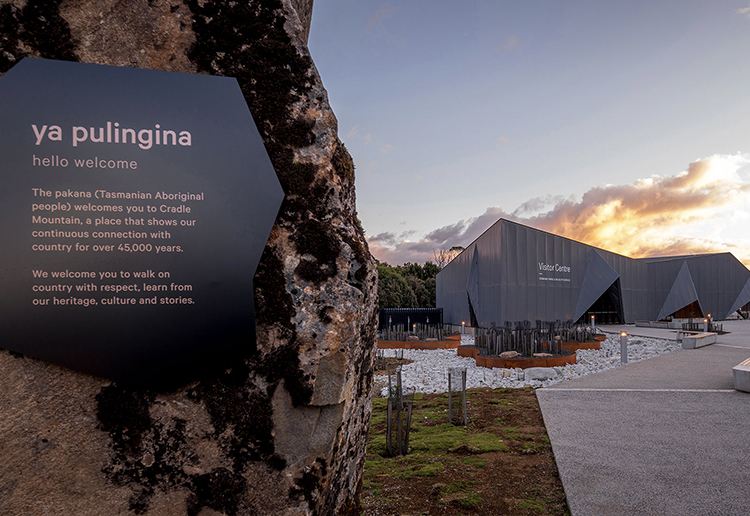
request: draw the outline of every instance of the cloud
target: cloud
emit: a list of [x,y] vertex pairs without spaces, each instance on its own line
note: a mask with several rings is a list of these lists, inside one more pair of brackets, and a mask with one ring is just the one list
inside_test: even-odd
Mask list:
[[386,144],[379,149],[380,154],[389,154],[394,150],[397,148],[394,145]]
[[533,198],[521,204],[517,209],[512,212],[511,216],[514,217],[521,218],[542,212],[545,210],[568,201],[574,201],[574,197],[567,198],[563,196],[553,196],[548,194],[548,195]]
[[359,174],[365,172],[369,172],[375,170],[377,170],[378,166],[378,162],[376,160],[372,160],[368,161],[363,159],[358,159],[355,163],[356,168]]
[[370,17],[365,28],[368,33],[374,29],[382,28],[383,20],[393,17],[392,16],[396,13],[398,9],[388,4],[384,4],[379,10]]
[[449,248],[455,245],[467,246],[501,217],[635,258],[644,257],[719,252],[730,252],[750,267],[750,242],[746,232],[740,233],[744,239],[723,237],[722,230],[745,227],[750,216],[750,178],[744,180],[739,170],[750,163],[749,156],[739,154],[714,156],[691,163],[685,172],[672,176],[655,176],[624,185],[610,185],[593,188],[584,193],[580,201],[559,196],[546,196],[529,199],[510,214],[497,206],[487,208],[482,215],[433,230],[417,241],[375,242],[372,252],[378,259],[396,263],[432,260],[432,249]]
[[749,19],[750,19],[750,7],[744,7],[746,8],[741,8],[736,10],[735,12]]
[[392,25],[391,20],[400,9],[389,4],[384,4],[369,18],[365,28],[365,32],[375,39],[383,42],[393,47],[401,49],[408,47],[408,42],[403,32],[393,32],[388,28]]
[[678,175],[665,177],[657,176],[625,185],[593,188],[584,194],[580,203],[569,200],[558,203],[551,211],[527,218],[520,218],[519,222],[633,257],[708,252],[722,252],[733,250],[738,258],[750,263],[749,251],[728,241],[706,238],[697,238],[692,235],[694,228],[709,224],[719,228],[730,222],[732,211],[747,211],[750,200],[750,183],[743,181],[738,173],[740,167],[750,163],[746,156],[715,156],[691,163],[686,171]]
[[520,39],[514,35],[510,35],[500,44],[499,48],[503,51],[510,51],[514,50],[518,48],[520,44]]
[[374,243],[368,237],[368,243],[370,251],[379,261],[388,263],[394,265],[408,262],[417,263],[422,263],[426,261],[433,261],[433,248],[423,246],[415,242],[402,242],[395,246],[386,246],[376,242]]
[[[358,125],[353,125],[346,134],[346,139],[350,142],[357,140],[362,140],[364,143],[365,148],[372,142],[373,138],[372,134],[368,133],[363,135],[360,133],[360,129]],[[387,148],[391,146],[386,145]]]
[[507,137],[501,136],[497,136],[497,139],[499,143],[506,145],[511,143],[509,139]]
[[354,125],[346,134],[347,139],[353,140],[362,138],[361,139],[365,142],[365,146],[369,145],[372,139],[372,134],[368,133],[364,135],[360,135],[360,130],[358,125]]
[[377,235],[368,238],[368,243],[390,245],[394,245],[398,243],[398,240],[395,234],[391,232],[384,232]]
[[392,264],[400,264],[408,262],[419,263],[434,259],[433,252],[438,249],[447,249],[455,245],[465,245],[473,240],[500,218],[507,218],[511,216],[498,207],[490,207],[481,216],[439,228],[429,233],[419,240],[413,241],[402,238],[399,242],[383,237],[383,234],[368,238],[368,242],[371,252],[378,260]]

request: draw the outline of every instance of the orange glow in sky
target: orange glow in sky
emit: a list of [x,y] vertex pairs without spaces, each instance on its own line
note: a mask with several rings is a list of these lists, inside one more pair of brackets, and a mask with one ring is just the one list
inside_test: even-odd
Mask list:
[[[434,230],[418,241],[399,240],[395,234],[385,233],[369,237],[370,248],[375,258],[392,264],[432,260],[434,249],[448,249],[454,245],[467,246],[499,218],[504,218],[633,258],[730,252],[750,269],[750,181],[743,179],[740,170],[750,163],[750,157],[738,154],[713,156],[691,163],[685,171],[673,176],[655,176],[623,185],[609,185],[591,188],[583,194],[580,200],[547,196],[527,201],[510,214],[499,207],[488,208],[482,216]],[[737,232],[737,227],[749,227],[748,232]]]

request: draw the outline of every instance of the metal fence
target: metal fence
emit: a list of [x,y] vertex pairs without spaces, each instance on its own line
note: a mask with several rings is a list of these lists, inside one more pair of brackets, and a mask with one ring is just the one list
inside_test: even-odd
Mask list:
[[403,325],[404,327],[411,328],[413,324],[420,324],[429,325],[442,324],[443,320],[443,308],[386,308],[379,311],[379,328],[381,331],[389,326]]
[[441,324],[413,324],[409,327],[400,324],[396,325],[389,325],[378,332],[378,340],[393,341],[424,340],[431,339],[443,341],[446,334]]

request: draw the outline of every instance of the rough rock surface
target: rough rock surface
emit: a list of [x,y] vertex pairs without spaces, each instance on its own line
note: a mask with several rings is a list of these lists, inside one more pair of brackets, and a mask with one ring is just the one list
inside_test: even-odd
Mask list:
[[74,515],[251,515],[345,514],[354,508],[363,466],[373,368],[376,322],[376,274],[355,209],[353,161],[337,136],[337,123],[305,44],[312,10],[312,0],[261,0],[238,2],[199,0],[0,0],[0,74],[26,56],[237,77],[287,196],[271,235],[255,279],[258,346],[249,345],[247,357],[217,377],[204,379],[171,393],[135,390],[6,351],[0,351],[0,445],[0,514]]
[[534,367],[525,369],[525,380],[529,381],[534,380],[543,381],[552,379],[558,376],[558,374],[553,368],[547,367]]

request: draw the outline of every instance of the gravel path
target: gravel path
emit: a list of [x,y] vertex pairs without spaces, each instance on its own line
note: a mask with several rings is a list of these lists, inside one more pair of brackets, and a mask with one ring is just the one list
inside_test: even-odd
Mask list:
[[[447,392],[447,368],[463,367],[467,368],[467,388],[491,387],[498,388],[544,387],[564,381],[620,366],[620,348],[619,335],[610,335],[602,344],[600,350],[577,350],[577,364],[569,364],[563,367],[545,368],[532,368],[537,371],[519,369],[489,369],[476,366],[475,359],[457,356],[456,350],[403,350],[403,358],[413,360],[413,363],[402,366],[402,379],[405,389],[415,388],[416,392],[429,393],[438,393]],[[680,342],[640,337],[630,337],[628,345],[628,359],[630,363],[654,357],[681,348]],[[400,356],[402,350],[383,350],[386,357]],[[463,336],[461,345],[473,345],[473,336]],[[382,376],[377,386],[381,396],[387,395],[387,387],[382,387]],[[543,380],[531,378],[533,376],[550,378]]]

